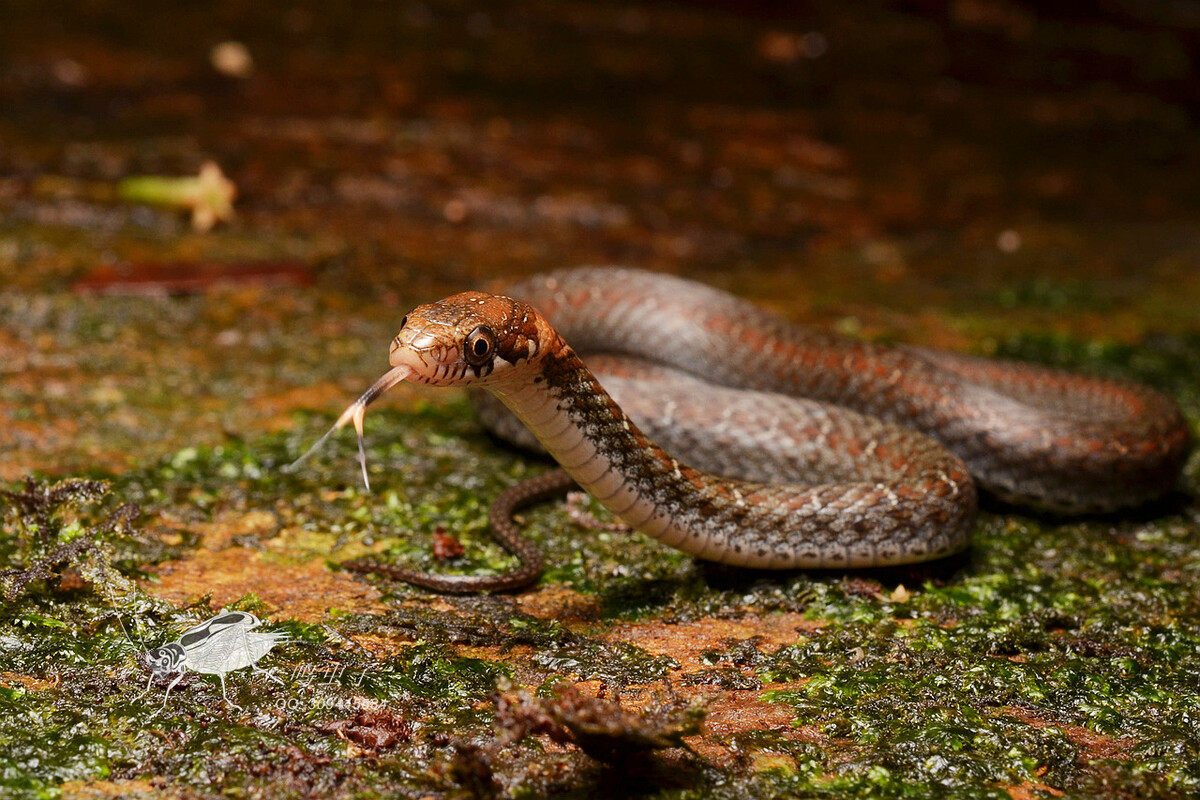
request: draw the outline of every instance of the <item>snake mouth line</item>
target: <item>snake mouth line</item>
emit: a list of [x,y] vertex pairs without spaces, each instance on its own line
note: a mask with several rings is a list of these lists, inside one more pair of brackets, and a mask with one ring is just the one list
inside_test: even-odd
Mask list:
[[357,434],[358,448],[358,458],[361,468],[365,488],[370,491],[365,452],[363,423],[368,406],[394,386],[410,377],[415,369],[408,364],[401,364],[387,371],[356,400],[344,410],[332,427],[302,455],[283,468],[283,472],[290,472],[317,450],[337,431],[352,421]]

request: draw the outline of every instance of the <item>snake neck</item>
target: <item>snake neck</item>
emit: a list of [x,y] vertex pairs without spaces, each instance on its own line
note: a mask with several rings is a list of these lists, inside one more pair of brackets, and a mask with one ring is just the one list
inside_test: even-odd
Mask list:
[[[683,465],[643,434],[611,397],[570,346],[559,338],[548,347],[540,362],[540,370],[530,380],[527,376],[488,387],[526,426],[583,489],[591,492],[604,482],[598,472],[610,473],[619,472],[623,477],[648,479],[663,472],[689,484],[698,479],[702,474]],[[683,487],[672,486],[676,493]]]
[[692,513],[707,518],[714,516],[716,497],[705,474],[684,465],[644,435],[604,389],[571,348],[559,339],[542,355],[539,372],[531,380],[509,381],[487,387],[518,417],[583,490],[595,496],[605,507],[636,529],[693,554],[711,558],[718,554],[708,552],[699,535],[689,537],[670,521],[681,513]]

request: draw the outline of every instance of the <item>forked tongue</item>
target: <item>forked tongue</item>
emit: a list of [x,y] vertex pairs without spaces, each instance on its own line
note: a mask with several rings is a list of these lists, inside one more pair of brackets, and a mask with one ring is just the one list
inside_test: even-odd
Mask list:
[[391,388],[406,379],[412,372],[412,368],[406,365],[399,365],[391,369],[383,375],[355,401],[344,410],[330,430],[326,433],[307,451],[293,462],[284,467],[282,471],[289,472],[293,470],[326,442],[332,434],[352,420],[357,433],[358,445],[358,456],[366,489],[370,491],[364,443],[363,422],[368,405]]

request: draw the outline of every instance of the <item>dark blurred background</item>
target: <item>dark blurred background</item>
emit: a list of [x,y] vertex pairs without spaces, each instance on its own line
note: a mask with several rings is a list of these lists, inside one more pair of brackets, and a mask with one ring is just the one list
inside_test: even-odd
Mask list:
[[[10,0],[0,7],[0,196],[8,227],[64,215],[69,226],[155,228],[156,219],[55,206],[36,184],[48,175],[107,181],[131,174],[186,172],[213,158],[240,187],[241,233],[260,226],[302,237],[323,228],[344,239],[333,246],[355,280],[374,282],[428,268],[489,276],[567,261],[618,260],[682,270],[785,269],[819,249],[867,246],[867,257],[894,262],[882,272],[992,272],[1006,265],[977,263],[975,251],[1012,227],[1067,224],[1081,235],[1109,235],[1112,223],[1191,221],[1196,213],[1195,63],[1200,35],[1200,2],[1021,3],[1013,1],[741,3],[369,3],[346,7],[316,2],[62,3]],[[222,73],[213,63],[222,44],[238,44],[252,63]],[[1087,253],[1082,244],[1057,254],[1105,262],[1133,254]],[[1004,247],[1040,245],[1018,231]],[[5,281],[37,281],[0,266]]]
[[[730,288],[789,315],[849,332],[995,353],[1012,331],[1137,344],[1151,334],[1194,331],[1200,296],[1197,102],[1200,2],[837,2],[774,3],[416,2],[344,4],[275,1],[149,4],[7,0],[0,7],[0,287],[15,293],[2,308],[11,376],[0,402],[19,409],[57,385],[47,417],[83,414],[76,381],[121,383],[109,411],[142,402],[146,382],[161,381],[164,408],[190,392],[219,395],[211,413],[238,430],[247,395],[277,396],[333,376],[372,374],[403,307],[462,289],[563,265],[616,262],[681,273]],[[236,217],[200,232],[186,212],[121,198],[122,182],[133,176],[192,176],[210,160],[237,186]],[[130,318],[85,335],[69,315],[119,313],[75,296],[96,293],[200,292],[192,302],[144,307],[145,325]],[[208,361],[211,340],[242,368],[236,375]],[[36,315],[24,299],[51,296],[60,316]],[[187,427],[206,413],[174,415],[159,428]],[[38,431],[33,449],[76,446]],[[310,395],[278,404],[324,403]],[[324,357],[333,342],[343,358]]]

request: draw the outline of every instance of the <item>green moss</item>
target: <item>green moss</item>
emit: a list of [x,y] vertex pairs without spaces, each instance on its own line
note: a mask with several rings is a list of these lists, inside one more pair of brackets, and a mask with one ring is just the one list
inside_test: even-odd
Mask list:
[[[57,501],[36,509],[13,497],[55,497],[53,484],[10,488],[1,549],[8,570],[21,570],[66,546],[48,575],[28,582],[0,614],[0,668],[15,676],[0,694],[4,790],[48,794],[66,780],[160,776],[203,793],[221,783],[297,797],[316,791],[458,792],[472,763],[454,741],[493,741],[492,693],[516,680],[549,692],[562,680],[600,680],[613,689],[674,678],[679,663],[608,636],[616,619],[651,625],[780,610],[804,613],[810,623],[785,645],[768,648],[752,638],[705,651],[707,670],[683,682],[720,686],[732,697],[756,697],[762,684],[785,685],[760,695],[789,709],[799,732],[744,731],[719,740],[737,757],[721,769],[697,762],[683,772],[655,777],[660,796],[1004,797],[1009,786],[1045,786],[1079,796],[1104,796],[1110,786],[1147,796],[1180,796],[1200,790],[1200,700],[1200,529],[1186,500],[1138,517],[1058,521],[992,511],[980,515],[969,552],[942,564],[856,574],[760,573],[699,563],[637,535],[582,530],[553,503],[523,513],[526,530],[547,552],[546,582],[594,596],[598,613],[587,625],[529,617],[508,596],[447,598],[436,608],[408,602],[381,616],[340,615],[329,627],[282,621],[292,640],[264,659],[285,685],[243,671],[226,676],[231,696],[247,713],[224,706],[215,677],[190,676],[162,709],[161,684],[142,698],[146,677],[135,651],[171,640],[212,608],[169,609],[130,588],[136,565],[185,556],[198,539],[187,527],[219,520],[226,513],[270,509],[291,538],[269,558],[300,563],[319,553],[333,564],[367,552],[416,568],[475,573],[503,571],[513,563],[486,532],[486,506],[499,491],[544,466],[495,445],[474,423],[462,401],[371,414],[366,431],[374,492],[359,487],[352,435],[341,436],[294,473],[279,470],[319,435],[328,418],[302,416],[298,430],[210,447],[191,445],[100,484],[61,484]],[[1006,352],[1106,373],[1137,376],[1172,388],[1196,414],[1195,342],[1165,340],[1151,351],[1015,339]],[[417,732],[363,761],[348,753],[330,721],[353,720],[372,702],[420,725]],[[493,779],[535,794],[560,785],[529,778],[547,757],[525,742],[486,762]],[[170,545],[138,528],[141,517],[118,511],[132,503],[171,513],[184,527],[182,541]],[[553,762],[590,788],[628,786],[610,771],[588,772],[575,755]],[[429,544],[440,527],[466,546],[464,557],[439,563]],[[369,634],[408,643],[379,660],[347,638]],[[389,599],[412,601],[426,592],[377,580]],[[234,543],[257,548],[269,529]],[[236,607],[261,611],[260,600],[249,594]],[[72,569],[84,574],[83,586],[61,580]]]
[[1035,308],[1059,311],[1074,310],[1108,310],[1112,305],[1113,299],[1099,295],[1093,283],[1084,279],[1074,277],[1058,279],[1040,275],[1032,279],[1006,286],[997,293],[995,300],[1000,307],[1006,309]]

